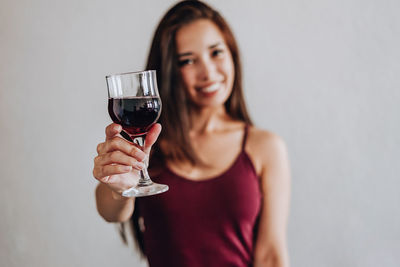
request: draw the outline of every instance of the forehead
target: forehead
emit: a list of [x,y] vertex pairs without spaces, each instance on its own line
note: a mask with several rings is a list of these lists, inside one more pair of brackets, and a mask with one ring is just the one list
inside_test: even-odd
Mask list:
[[176,36],[176,41],[177,49],[178,53],[185,52],[186,50],[193,51],[205,49],[208,49],[209,46],[220,42],[225,44],[224,36],[216,24],[209,20],[204,19],[200,19],[182,27],[177,31]]

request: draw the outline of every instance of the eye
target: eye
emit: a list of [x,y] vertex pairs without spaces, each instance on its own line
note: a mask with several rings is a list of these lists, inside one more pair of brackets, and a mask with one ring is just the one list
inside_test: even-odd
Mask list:
[[221,55],[225,52],[224,51],[223,49],[215,49],[217,50],[213,50],[212,53],[212,57],[216,57]]
[[186,65],[190,65],[194,63],[194,60],[192,59],[181,59],[183,60],[178,60],[178,64],[181,68],[182,67]]

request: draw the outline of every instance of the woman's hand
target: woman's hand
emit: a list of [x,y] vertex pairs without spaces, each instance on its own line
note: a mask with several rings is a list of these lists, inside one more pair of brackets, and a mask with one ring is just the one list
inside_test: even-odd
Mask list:
[[106,126],[106,138],[105,142],[101,143],[97,146],[97,155],[94,160],[93,176],[102,183],[108,186],[111,190],[119,195],[125,190],[131,188],[137,184],[140,174],[140,170],[144,168],[146,159],[149,155],[152,146],[157,139],[161,131],[161,124],[154,124],[147,134],[143,151],[134,144],[124,139],[120,134],[122,130],[122,126],[114,123]]

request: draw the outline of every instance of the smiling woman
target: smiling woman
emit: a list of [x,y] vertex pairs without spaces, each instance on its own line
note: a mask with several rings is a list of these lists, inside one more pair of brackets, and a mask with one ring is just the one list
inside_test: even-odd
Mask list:
[[[289,201],[290,181],[289,165],[284,142],[276,135],[253,126],[246,109],[241,82],[241,69],[237,45],[229,26],[218,12],[200,1],[182,1],[170,9],[162,19],[156,31],[148,59],[147,69],[153,69],[157,71],[163,110],[160,119],[163,131],[158,123],[150,129],[143,152],[120,136],[121,126],[114,123],[106,127],[106,142],[99,144],[93,174],[100,181],[96,194],[98,211],[108,222],[132,222],[141,251],[145,254],[151,266],[288,266],[288,257],[286,241],[286,231]],[[170,185],[170,191],[156,196],[135,199],[122,197],[121,192],[138,180],[138,170],[124,167],[137,165],[150,155],[149,169],[154,182]]]

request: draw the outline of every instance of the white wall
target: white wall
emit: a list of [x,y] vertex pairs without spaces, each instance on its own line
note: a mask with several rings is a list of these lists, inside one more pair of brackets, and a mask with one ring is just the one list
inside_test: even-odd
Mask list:
[[[258,126],[279,133],[287,142],[291,158],[293,181],[289,235],[291,266],[400,266],[399,160],[400,136],[400,49],[400,2],[396,0],[316,0],[231,1],[209,0],[230,22],[240,44],[244,65],[246,95],[252,115]],[[91,174],[96,145],[103,140],[104,126],[110,122],[106,109],[106,86],[104,76],[111,73],[143,69],[152,33],[160,17],[173,2],[160,0],[144,1],[34,0],[1,0],[0,5],[0,204],[0,266],[115,266],[120,265],[145,266],[132,250],[121,245],[115,226],[104,222],[96,212],[94,198],[95,181]]]

